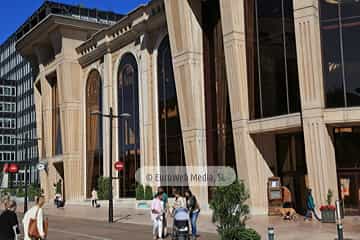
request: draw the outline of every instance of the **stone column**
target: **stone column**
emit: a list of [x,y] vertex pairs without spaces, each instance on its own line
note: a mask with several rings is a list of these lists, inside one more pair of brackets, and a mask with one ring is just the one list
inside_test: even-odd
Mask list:
[[80,126],[80,98],[82,86],[83,86],[80,71],[81,71],[80,66],[76,61],[63,59],[57,67],[57,81],[59,88],[60,116],[63,155],[62,155],[64,167],[65,195],[68,200],[79,200],[83,199],[83,176],[84,172],[83,163],[80,158],[81,149],[80,144],[81,129]]
[[[174,72],[179,108],[184,146],[186,164],[188,168],[189,175],[194,171],[189,166],[200,166],[207,167],[205,129],[206,131],[205,115],[204,88],[202,30],[200,24],[197,19],[196,12],[196,7],[201,8],[198,6],[190,6],[189,1],[179,0],[165,0],[165,5],[168,28],[174,68]],[[208,198],[207,187],[190,186],[198,197],[204,208],[207,207]],[[200,3],[199,0],[195,5]]]
[[[41,112],[37,112],[37,118],[41,120],[40,124],[36,127],[41,129],[41,135],[37,136],[42,138],[40,142],[41,148],[39,154],[41,154],[41,158],[44,159],[48,158],[52,156],[52,111],[51,107],[52,105],[51,92],[51,88],[47,80],[44,75],[44,68],[42,64],[39,65],[39,79],[41,86],[41,101],[36,103],[42,106],[36,109],[41,109]],[[52,187],[52,183],[50,182],[51,176],[54,172],[54,167],[50,161],[48,161],[48,172],[42,171],[40,177],[41,187],[44,191],[46,198],[49,199],[55,194]]]
[[300,90],[303,116],[303,125],[308,173],[308,179],[309,187],[312,188],[316,203],[318,206],[326,203],[326,196],[329,189],[333,191],[336,200],[338,195],[335,153],[332,141],[323,117],[324,103],[324,94],[321,45],[318,0],[310,0],[306,1],[300,0],[294,0],[294,11],[297,51],[298,61]]
[[246,55],[245,22],[245,17],[244,0],[220,0],[220,4],[224,39],[224,43],[229,95],[234,141],[237,169],[238,175],[240,179],[244,180],[248,187],[250,192],[250,199],[249,203],[251,207],[251,214],[265,214],[267,211],[267,178],[273,175],[253,139],[250,135],[248,125],[249,113],[247,68]]
[[[141,49],[139,63],[139,94],[140,102],[139,100],[140,124],[140,140],[141,162],[141,168],[144,170],[144,168],[152,168],[157,166],[154,148],[155,148],[154,133],[154,117],[155,105],[153,93],[152,88],[153,85],[152,56],[147,49],[150,49],[153,43],[150,33],[146,33],[141,36]],[[141,171],[142,179],[148,173],[147,171]]]
[[[103,98],[102,96],[103,102],[102,110],[104,113],[108,113],[111,106],[112,107],[113,106],[112,102],[113,88],[113,79],[112,74],[113,76],[112,56],[110,52],[107,52],[104,56],[103,73],[103,77],[102,81],[103,85]],[[103,166],[104,176],[109,176],[109,161],[110,157],[109,148],[109,120],[108,118],[104,118],[102,119],[103,123]],[[115,129],[112,130],[115,131]]]

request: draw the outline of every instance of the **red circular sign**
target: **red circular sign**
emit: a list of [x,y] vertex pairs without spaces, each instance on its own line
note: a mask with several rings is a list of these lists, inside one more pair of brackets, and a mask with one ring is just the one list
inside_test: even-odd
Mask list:
[[10,164],[8,168],[8,172],[11,173],[17,173],[19,169],[19,166],[16,164]]
[[114,166],[117,171],[122,171],[124,168],[124,162],[120,161],[118,161],[114,163]]

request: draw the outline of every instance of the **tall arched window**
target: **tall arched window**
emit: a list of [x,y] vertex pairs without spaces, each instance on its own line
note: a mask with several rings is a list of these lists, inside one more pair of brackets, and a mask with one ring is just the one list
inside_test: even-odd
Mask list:
[[102,118],[100,117],[91,115],[91,112],[102,112],[102,103],[101,78],[99,73],[96,69],[90,72],[87,80],[86,91],[86,154],[87,158],[86,165],[86,194],[89,198],[91,195],[92,188],[97,187],[97,181],[99,177],[103,175],[103,161],[102,138]]
[[[170,47],[169,38],[165,37],[158,48],[158,57],[157,61],[158,67],[158,97],[159,121],[160,165],[164,167],[167,166],[186,166],[185,161],[180,120],[175,81],[174,77],[171,52]],[[167,192],[170,192],[168,188]]]
[[132,54],[128,53],[123,56],[119,66],[118,77],[118,115],[126,114],[130,114],[130,116],[126,118],[120,118],[118,131],[119,135],[119,159],[125,163],[125,168],[119,175],[120,182],[119,189],[120,197],[135,197],[135,175],[136,171],[140,166],[140,147],[139,124],[139,112],[138,79],[138,68],[136,60]]

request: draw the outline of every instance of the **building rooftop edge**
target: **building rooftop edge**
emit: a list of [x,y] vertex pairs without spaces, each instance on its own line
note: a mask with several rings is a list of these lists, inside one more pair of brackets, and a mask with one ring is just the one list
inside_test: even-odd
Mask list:
[[[79,10],[79,14],[81,9],[90,10],[96,11],[97,13],[108,14],[115,16],[116,16],[117,20],[121,19],[124,15],[125,14],[114,13],[116,12],[102,10],[98,8],[90,8],[74,5],[62,3],[54,1],[49,1],[47,0],[28,17],[16,30],[14,34],[19,38],[18,36],[29,24],[32,25],[32,21],[35,20],[39,20],[40,17],[46,18],[46,17],[51,14],[55,14],[57,13],[50,12],[46,12],[48,10],[47,8],[54,10],[55,6],[59,8],[76,8]],[[30,26],[24,34],[33,29],[39,22],[33,26]],[[69,15],[59,13],[58,15],[64,16],[68,16]],[[44,16],[40,16],[43,12],[44,11],[45,11],[45,17]],[[76,19],[76,16],[72,18]],[[71,14],[70,11],[69,14]]]
[[86,41],[76,48],[76,51],[80,54],[87,48],[96,45],[96,41],[99,39],[106,38],[106,36],[110,33],[115,32],[114,30],[120,26],[122,25],[126,25],[126,22],[129,22],[137,17],[136,13],[137,14],[146,13],[146,10],[150,7],[163,2],[163,0],[151,0],[146,4],[141,4],[132,10],[115,24],[102,29],[95,33]]

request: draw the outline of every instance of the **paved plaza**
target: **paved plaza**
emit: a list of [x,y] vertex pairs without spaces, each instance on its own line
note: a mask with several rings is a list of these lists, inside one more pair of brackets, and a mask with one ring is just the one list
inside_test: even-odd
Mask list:
[[[74,239],[78,240],[87,239],[124,239],[118,236],[131,237],[132,240],[142,240],[151,239],[151,231],[149,210],[137,210],[129,208],[121,207],[121,203],[115,204],[114,215],[115,224],[107,224],[107,217],[108,209],[104,201],[102,207],[98,209],[90,207],[90,203],[83,203],[69,204],[63,209],[57,209],[51,205],[45,206],[45,213],[49,218],[50,224],[49,239],[54,240],[67,239]],[[323,240],[336,239],[336,224],[323,224],[316,221],[311,221],[305,222],[300,216],[297,221],[292,222],[284,221],[280,217],[253,216],[248,222],[249,227],[255,228],[262,236],[262,239],[267,239],[267,229],[270,225],[275,228],[276,240],[301,240],[306,239]],[[216,227],[211,221],[211,216],[206,213],[201,213],[199,219],[199,229],[201,233],[201,239],[211,240],[219,239],[216,233]],[[345,236],[347,239],[360,240],[360,217],[347,217],[344,221]],[[123,206],[130,206],[125,204]]]
[[[120,239],[143,240],[152,240],[151,227],[147,225],[133,224],[119,223],[109,224],[103,221],[97,221],[86,219],[70,218],[59,216],[49,216],[49,234],[48,239],[51,240],[116,240]],[[209,240],[214,240],[218,239],[216,235],[207,233],[202,233],[200,239]]]

